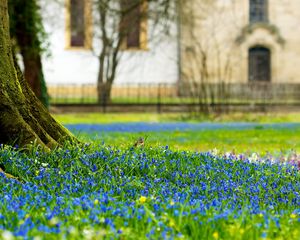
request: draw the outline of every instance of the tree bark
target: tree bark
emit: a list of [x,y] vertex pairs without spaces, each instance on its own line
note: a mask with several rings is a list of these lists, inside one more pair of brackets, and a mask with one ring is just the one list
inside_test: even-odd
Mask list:
[[39,53],[31,54],[32,55],[29,54],[25,51],[21,51],[22,57],[23,57],[24,67],[24,76],[33,91],[38,98],[42,101],[45,106],[48,106],[48,100],[46,94],[47,96],[47,92],[46,90],[43,94],[42,83],[45,82],[42,68],[42,64],[41,57]]
[[11,38],[15,39],[18,47],[22,56],[24,65],[24,75],[31,88],[35,94],[42,102],[47,108],[49,104],[46,85],[43,73],[41,55],[42,50],[41,47],[41,41],[44,39],[40,39],[41,32],[43,33],[41,21],[39,14],[39,10],[37,5],[36,0],[25,0],[27,1],[19,0],[10,0],[8,2],[10,9],[9,13],[12,20],[11,23]]
[[20,48],[23,59],[24,65],[24,75],[31,88],[40,101],[41,100],[45,106],[48,106],[47,90],[42,88],[45,83],[42,66],[41,55],[38,49],[34,50],[32,46],[34,45],[32,42],[34,38],[30,34],[26,33],[24,29],[21,28],[22,24],[21,23],[19,28],[17,24],[18,29],[17,34],[17,38],[18,44]]
[[0,0],[0,143],[5,144],[17,144],[20,146],[25,146],[35,141],[38,144],[45,150],[56,147],[66,141],[77,141],[70,132],[52,118],[48,111],[38,99],[30,88],[18,66],[12,50],[12,45],[9,34],[9,24],[8,17],[7,0]]
[[111,94],[112,84],[109,82],[104,82],[102,83],[98,83],[98,103],[105,106],[109,103],[110,103],[111,99]]

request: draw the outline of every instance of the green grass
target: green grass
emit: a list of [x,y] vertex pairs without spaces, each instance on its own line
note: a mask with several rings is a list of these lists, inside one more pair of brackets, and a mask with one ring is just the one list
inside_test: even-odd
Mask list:
[[227,152],[246,153],[251,153],[255,152],[263,155],[270,153],[277,155],[281,153],[285,154],[291,151],[300,151],[300,129],[273,129],[253,128],[255,129],[243,130],[213,130],[191,131],[158,132],[136,133],[102,132],[100,133],[95,133],[91,135],[83,133],[77,133],[80,139],[84,141],[88,141],[92,140],[99,143],[104,142],[108,145],[113,146],[117,146],[120,148],[125,148],[133,144],[140,137],[146,138],[145,143],[147,147],[170,146],[171,149],[176,150],[203,151],[208,151],[216,148],[223,153]]
[[151,113],[109,113],[105,114],[101,113],[70,113],[68,114],[53,114],[54,117],[59,121],[64,124],[88,123],[92,124],[101,123],[124,122],[174,122],[178,121],[191,122],[201,122],[205,121],[220,122],[249,122],[268,123],[291,122],[300,122],[300,113],[243,113],[219,114],[202,115],[196,114],[191,114],[165,113],[161,114]]
[[[222,152],[234,151],[240,153],[249,153],[256,152],[262,154],[269,152],[276,154],[293,150],[300,151],[300,129],[276,129],[255,128],[244,130],[228,130],[224,129],[218,130],[186,131],[135,133],[126,133],[100,132],[89,135],[82,133],[77,133],[81,139],[85,141],[94,140],[98,142],[104,141],[107,145],[118,146],[123,148],[133,144],[136,139],[141,136],[146,137],[146,144],[153,147],[167,145],[176,150],[206,151],[216,148]],[[237,113],[233,114],[201,116],[197,117],[185,114],[128,114],[105,114],[93,113],[83,114],[65,114],[55,115],[56,119],[64,124],[77,123],[87,123],[91,124],[102,123],[127,122],[174,122],[178,121],[193,122],[203,121],[220,122],[246,122],[269,123],[296,122],[300,121],[300,113],[278,114],[245,114]]]

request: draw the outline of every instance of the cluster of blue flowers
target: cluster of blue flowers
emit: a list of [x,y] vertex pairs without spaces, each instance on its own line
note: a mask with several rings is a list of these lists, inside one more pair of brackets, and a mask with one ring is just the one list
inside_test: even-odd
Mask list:
[[168,147],[156,148],[131,148],[120,150],[103,145],[78,147],[70,146],[47,153],[34,152],[29,156],[15,149],[5,146],[0,147],[0,161],[6,171],[18,176],[20,180],[10,179],[0,172],[0,238],[9,235],[31,239],[37,235],[45,239],[54,238],[88,239],[108,237],[129,239],[146,238],[191,238],[196,239],[202,237],[214,239],[223,238],[233,239],[244,234],[251,236],[281,236],[280,230],[292,237],[298,233],[300,208],[300,178],[297,165],[266,160],[258,162],[245,157],[232,154],[220,156],[212,152],[201,153],[180,151],[172,151]]
[[245,122],[219,123],[204,122],[200,123],[187,123],[183,122],[157,123],[134,122],[132,123],[122,123],[100,124],[67,124],[66,127],[72,131],[83,132],[146,132],[153,131],[151,132],[164,131],[169,131],[182,130],[180,131],[189,130],[203,130],[226,129],[236,129],[241,130],[246,129],[261,128],[265,128],[269,129],[272,128],[276,129],[285,128],[293,128],[300,127],[300,123],[283,123],[261,124]]

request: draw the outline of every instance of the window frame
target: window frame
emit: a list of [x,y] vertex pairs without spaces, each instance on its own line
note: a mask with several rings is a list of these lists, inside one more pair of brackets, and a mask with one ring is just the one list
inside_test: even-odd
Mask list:
[[[140,21],[140,25],[139,30],[140,28],[139,37],[139,42],[140,42],[138,47],[132,46],[128,46],[128,38],[126,37],[125,36],[123,40],[122,38],[121,50],[126,51],[148,51],[148,19],[147,15],[148,9],[148,2],[147,0],[143,0],[140,7],[140,11],[142,12],[142,16],[143,16]],[[122,23],[122,19],[119,21],[121,21],[120,26]]]
[[65,49],[68,50],[91,50],[92,48],[92,29],[93,25],[92,12],[92,4],[91,0],[83,0],[85,1],[84,10],[84,36],[85,34],[84,41],[84,45],[82,46],[72,46],[71,43],[71,0],[65,0]]
[[[268,23],[269,21],[269,1],[267,0],[249,0],[249,21],[251,24],[258,23]],[[256,3],[253,2],[256,1]]]

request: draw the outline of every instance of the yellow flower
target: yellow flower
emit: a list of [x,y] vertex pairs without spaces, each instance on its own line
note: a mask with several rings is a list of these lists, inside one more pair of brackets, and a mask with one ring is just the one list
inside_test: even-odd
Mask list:
[[94,205],[97,205],[99,202],[99,200],[97,199],[94,200]]
[[294,219],[297,218],[297,214],[292,213],[290,216],[290,218]]
[[142,196],[139,198],[139,203],[141,203],[142,204],[146,202],[147,198],[148,197]]
[[172,206],[175,204],[173,200],[171,200],[170,203],[171,207]]
[[219,237],[219,236],[218,232],[214,232],[213,234],[213,238],[218,239]]
[[169,227],[171,227],[171,228],[175,226],[175,222],[174,219],[170,219],[169,223]]

